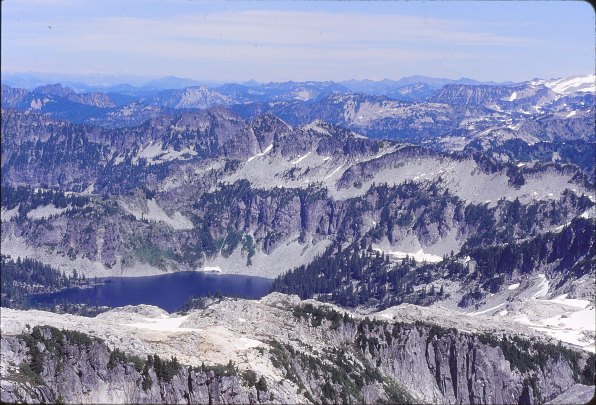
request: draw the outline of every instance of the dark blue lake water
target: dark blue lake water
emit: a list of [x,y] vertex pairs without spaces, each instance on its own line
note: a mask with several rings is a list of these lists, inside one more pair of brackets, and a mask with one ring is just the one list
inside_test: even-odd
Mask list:
[[142,277],[112,278],[103,278],[104,284],[98,285],[88,288],[73,288],[54,293],[31,295],[30,303],[44,305],[68,302],[113,307],[129,305],[148,304],[157,306],[169,312],[180,310],[188,299],[208,296],[218,293],[224,295],[254,299],[262,297],[268,293],[273,280],[260,277],[192,272],[181,272],[162,275]]

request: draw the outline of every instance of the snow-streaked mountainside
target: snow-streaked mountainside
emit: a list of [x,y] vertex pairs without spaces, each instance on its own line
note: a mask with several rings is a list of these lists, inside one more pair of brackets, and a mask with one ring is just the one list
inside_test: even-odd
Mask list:
[[585,92],[592,93],[596,92],[596,75],[592,74],[593,75],[570,77],[572,78],[566,78],[550,80],[535,80],[531,81],[531,84],[536,85],[543,85],[549,88],[555,93],[563,95],[570,95],[576,93],[581,93]]
[[[258,301],[224,300],[185,314],[169,314],[155,307],[145,306],[119,308],[91,318],[36,311],[6,310],[2,317],[2,372],[6,378],[0,393],[4,402],[19,398],[54,400],[58,391],[64,400],[82,403],[104,402],[177,402],[185,398],[190,403],[201,403],[208,399],[232,403],[304,403],[323,401],[342,401],[404,403],[462,403],[511,403],[553,400],[571,395],[588,398],[593,390],[583,372],[594,356],[568,349],[556,357],[553,352],[558,346],[531,330],[506,321],[494,322],[482,316],[461,316],[457,319],[441,317],[441,310],[421,316],[418,308],[407,306],[396,307],[369,318],[314,301],[300,301],[298,297],[272,294]],[[26,356],[16,347],[41,347],[42,381],[30,382],[18,378],[18,369],[32,368]],[[176,363],[148,363],[141,359],[156,352],[162,359],[177,358]],[[80,369],[80,374],[65,372],[71,366]],[[497,331],[499,338],[490,338]]]
[[[472,154],[453,154],[434,152],[419,146],[386,141],[370,140],[347,130],[318,121],[294,128],[273,116],[264,116],[248,123],[229,111],[220,109],[157,120],[150,125],[152,132],[146,133],[147,125],[126,130],[118,135],[106,130],[50,121],[45,124],[50,130],[72,135],[50,135],[46,140],[40,139],[35,126],[29,125],[17,136],[18,128],[30,119],[43,119],[20,113],[5,117],[3,180],[12,186],[55,187],[66,185],[74,191],[94,190],[84,206],[54,212],[45,220],[74,235],[48,249],[44,238],[55,239],[56,228],[42,231],[45,238],[33,237],[34,222],[24,225],[15,217],[3,223],[3,251],[13,256],[29,256],[53,264],[93,262],[86,270],[90,275],[134,274],[136,260],[130,240],[135,230],[147,223],[159,230],[151,243],[165,244],[178,255],[184,255],[184,249],[196,250],[202,243],[196,232],[206,230],[214,241],[226,239],[230,232],[254,241],[256,247],[251,266],[246,266],[247,254],[241,244],[230,246],[227,254],[201,249],[193,261],[181,256],[176,260],[166,259],[161,267],[149,262],[141,274],[160,273],[160,268],[192,270],[216,263],[228,272],[257,275],[275,276],[306,262],[338,238],[357,239],[374,230],[382,215],[383,206],[369,206],[381,185],[395,188],[436,189],[453,199],[450,209],[441,213],[447,222],[430,232],[404,222],[401,232],[377,240],[390,249],[413,254],[421,249],[438,256],[461,249],[471,235],[456,212],[470,205],[483,205],[493,209],[516,200],[525,206],[545,203],[559,205],[567,192],[584,201],[559,220],[540,224],[540,233],[553,229],[592,206],[589,180],[571,166],[536,163],[526,166],[509,163],[496,165]],[[97,238],[82,245],[75,228],[94,220],[98,229],[111,223],[115,214],[120,216],[120,230],[110,242]],[[4,208],[22,207],[29,222],[38,219],[34,193]],[[426,214],[413,210],[414,219],[424,220]],[[360,222],[357,229],[349,230],[354,219]],[[396,199],[395,203],[413,198],[406,195]],[[187,242],[181,246],[177,238],[183,235]],[[99,161],[88,161],[85,156],[97,156]],[[82,150],[73,135],[84,141]],[[47,159],[35,159],[35,155],[44,155]],[[206,222],[214,214],[215,222]],[[180,235],[170,241],[168,235]]]
[[[400,81],[246,83],[207,87],[171,78],[141,92],[78,92],[56,83],[28,90],[2,85],[1,218],[2,332],[2,401],[52,402],[317,403],[559,403],[572,398],[585,398],[594,383],[595,321],[596,138],[594,124],[595,75],[502,84],[411,77]],[[42,308],[63,314],[31,309],[30,294],[94,285],[94,277],[132,277],[214,269],[218,272],[272,278],[272,294],[256,301],[238,299],[190,300],[184,313],[170,314],[149,305],[111,309],[66,303]]]

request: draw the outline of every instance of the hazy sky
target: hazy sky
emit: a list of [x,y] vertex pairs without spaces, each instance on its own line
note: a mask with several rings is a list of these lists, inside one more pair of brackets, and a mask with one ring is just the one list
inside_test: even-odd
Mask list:
[[83,74],[93,73],[131,75],[154,78],[169,75],[216,81],[243,81],[253,79],[261,82],[292,80],[398,79],[413,74],[452,78],[468,77],[479,80],[522,81],[537,77],[548,78],[595,73],[595,14],[589,3],[578,1],[468,1],[299,2],[202,2],[198,1],[118,0],[85,1],[81,0],[2,0],[2,71]]

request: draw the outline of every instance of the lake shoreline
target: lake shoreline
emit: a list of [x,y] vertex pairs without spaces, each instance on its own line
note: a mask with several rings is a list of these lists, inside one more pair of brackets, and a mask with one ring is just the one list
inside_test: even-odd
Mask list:
[[97,282],[93,285],[66,289],[50,293],[30,294],[27,299],[34,306],[48,306],[67,303],[72,304],[85,304],[93,306],[103,306],[116,307],[145,304],[159,307],[169,312],[181,310],[187,300],[218,295],[252,299],[257,299],[268,294],[273,283],[272,279],[261,277],[197,271],[185,271],[156,275],[151,275],[136,277],[109,277],[97,278]]

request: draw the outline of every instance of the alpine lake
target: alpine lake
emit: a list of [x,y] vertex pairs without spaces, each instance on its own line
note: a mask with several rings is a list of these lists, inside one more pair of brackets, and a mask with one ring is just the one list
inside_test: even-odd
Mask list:
[[99,283],[83,288],[72,288],[50,293],[29,295],[29,303],[35,306],[47,306],[64,303],[83,304],[98,306],[121,307],[121,306],[145,304],[157,306],[169,312],[181,311],[189,299],[219,295],[255,299],[261,298],[269,293],[273,280],[261,277],[229,274],[217,274],[202,272],[178,272],[161,275],[138,277],[118,277],[98,279]]

